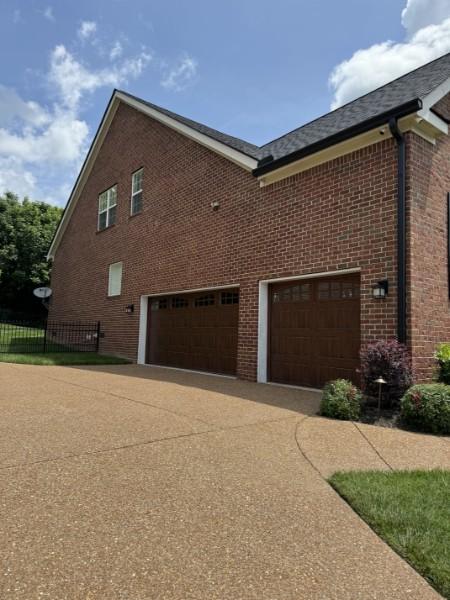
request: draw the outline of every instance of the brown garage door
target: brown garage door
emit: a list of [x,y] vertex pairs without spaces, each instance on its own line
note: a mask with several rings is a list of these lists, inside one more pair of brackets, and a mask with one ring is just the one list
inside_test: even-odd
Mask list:
[[330,380],[343,377],[358,383],[357,369],[359,364],[360,330],[360,281],[358,273],[344,276],[286,282],[272,285],[270,291],[270,332],[269,375],[271,380],[275,382],[316,387],[320,387]]
[[236,371],[239,295],[239,289],[222,290],[162,297],[149,300],[148,313],[147,350],[147,363],[233,375]]

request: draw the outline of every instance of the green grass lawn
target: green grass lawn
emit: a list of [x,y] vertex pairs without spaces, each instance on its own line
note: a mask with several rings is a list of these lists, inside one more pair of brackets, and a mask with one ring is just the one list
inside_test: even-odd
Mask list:
[[119,364],[126,364],[131,362],[122,358],[106,355],[102,355],[91,352],[51,352],[47,353],[32,353],[28,354],[18,353],[0,353],[0,362],[25,364],[40,365],[96,365]]
[[82,365],[127,364],[128,360],[112,356],[103,355],[93,352],[65,352],[68,348],[51,340],[51,326],[47,337],[46,350],[44,354],[44,329],[35,328],[1,323],[0,328],[0,362],[40,365]]
[[450,599],[450,471],[428,471],[360,472],[337,473],[330,478],[330,483],[360,516],[371,526],[373,530],[404,558],[446,598]]
[[[37,351],[44,350],[44,342],[45,334],[44,329],[33,327],[28,327],[7,323],[0,323],[0,351],[11,353],[21,353],[31,351]],[[48,351],[59,351],[63,346],[52,341],[50,336],[47,337],[46,347]]]

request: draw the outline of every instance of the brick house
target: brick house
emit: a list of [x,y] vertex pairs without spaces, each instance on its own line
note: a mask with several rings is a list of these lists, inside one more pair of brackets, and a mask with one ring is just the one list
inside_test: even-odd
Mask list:
[[450,115],[450,53],[260,148],[117,90],[113,94],[69,200],[48,254],[53,261],[51,319],[101,320],[102,328],[101,351],[126,356],[138,362],[228,374],[246,379],[318,387],[333,377],[356,379],[359,347],[371,340],[396,337],[410,346],[419,380],[431,376],[433,350],[438,342],[450,339],[448,253],[448,193],[450,189],[450,144],[448,134]]

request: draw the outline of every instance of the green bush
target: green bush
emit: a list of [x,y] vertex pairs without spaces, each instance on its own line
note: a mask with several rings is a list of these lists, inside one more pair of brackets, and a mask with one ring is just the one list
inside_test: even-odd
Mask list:
[[421,384],[413,386],[406,392],[401,401],[401,412],[402,420],[408,425],[416,429],[437,434],[450,434],[450,386],[440,383],[432,384]]
[[324,388],[320,408],[320,413],[322,416],[344,420],[358,420],[360,413],[362,398],[360,391],[349,381],[342,379],[337,379],[326,384]]
[[450,384],[450,343],[441,343],[437,348],[435,353],[435,357],[438,363],[438,380],[443,383]]

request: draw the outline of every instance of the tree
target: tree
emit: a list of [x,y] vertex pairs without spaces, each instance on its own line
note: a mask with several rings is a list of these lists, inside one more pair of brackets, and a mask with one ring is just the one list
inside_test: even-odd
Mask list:
[[6,192],[0,199],[0,310],[7,310],[16,313],[23,313],[34,315],[42,314],[42,307],[40,301],[33,296],[32,292],[35,287],[48,284],[50,276],[50,265],[46,259],[46,254],[62,214],[62,209],[42,202],[34,202],[25,197],[22,202],[14,193]]

